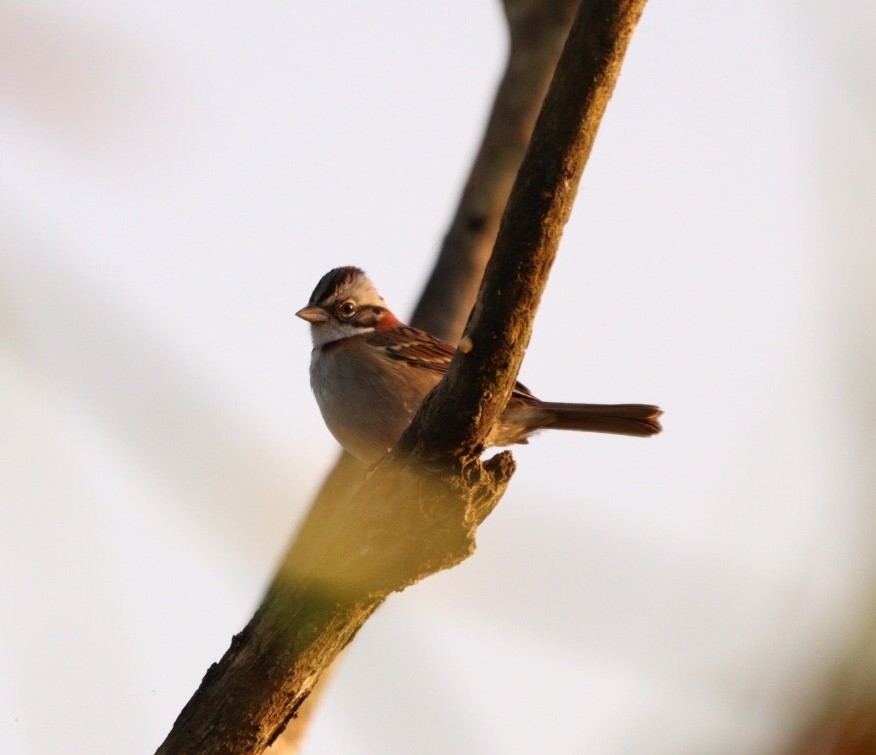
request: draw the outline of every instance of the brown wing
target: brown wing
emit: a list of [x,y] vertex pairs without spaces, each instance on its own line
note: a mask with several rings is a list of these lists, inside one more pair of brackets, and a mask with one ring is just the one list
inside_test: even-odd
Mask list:
[[368,337],[369,342],[384,349],[387,356],[410,364],[414,366],[442,373],[446,371],[455,351],[450,345],[425,332],[409,326],[404,326],[381,331],[372,332]]
[[[386,354],[391,358],[409,363],[414,366],[443,374],[447,369],[456,349],[445,342],[424,331],[408,326],[402,326],[383,331],[373,331],[368,337],[370,343],[385,349]],[[522,399],[533,398],[533,394],[522,383],[516,382],[513,393]]]

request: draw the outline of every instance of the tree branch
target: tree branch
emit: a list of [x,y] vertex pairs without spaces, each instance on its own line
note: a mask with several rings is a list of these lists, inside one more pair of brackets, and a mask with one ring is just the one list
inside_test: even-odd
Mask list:
[[220,661],[211,667],[197,692],[184,708],[158,753],[260,753],[277,737],[308,695],[322,672],[388,594],[467,557],[473,551],[475,530],[501,497],[513,471],[511,455],[506,451],[483,463],[478,458],[485,436],[507,401],[530,336],[534,314],[601,117],[644,0],[585,0],[573,25],[500,227],[497,242],[464,341],[445,379],[424,404],[396,451],[382,461],[354,498],[328,513],[299,558],[283,567],[259,610]]
[[[421,460],[451,456],[478,457],[483,440],[506,405],[531,336],[533,318],[571,210],[583,169],[594,143],[599,124],[615,84],[628,42],[644,7],[644,0],[584,0],[571,30],[510,197],[465,337],[465,348],[457,350],[446,377],[426,401],[402,439],[401,446],[414,451]],[[453,423],[434,421],[438,415],[457,418]]]
[[[452,343],[458,341],[475,300],[482,276],[494,244],[500,220],[578,4],[578,0],[504,0],[510,43],[505,70],[497,90],[483,138],[434,268],[411,319],[411,324]],[[365,465],[343,451],[310,507],[307,515],[281,562],[288,565],[297,561],[331,511],[349,499],[360,485],[365,471]],[[309,712],[320,695],[312,693],[271,750],[272,755],[288,755],[295,751],[308,723]],[[316,692],[326,683],[327,675],[322,676]]]
[[486,264],[492,251],[501,218],[545,95],[578,5],[578,0],[504,0],[510,38],[510,47],[505,71],[496,93],[485,134],[433,270],[411,320],[411,324],[451,343],[457,343],[475,301]]

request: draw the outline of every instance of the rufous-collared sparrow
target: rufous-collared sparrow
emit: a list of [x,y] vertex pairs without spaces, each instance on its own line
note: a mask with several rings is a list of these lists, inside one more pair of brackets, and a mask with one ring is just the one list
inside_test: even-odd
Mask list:
[[[337,441],[352,455],[370,464],[392,448],[412,419],[424,398],[443,376],[456,349],[419,329],[404,325],[390,310],[362,270],[348,265],[331,270],[318,282],[307,305],[295,314],[310,323],[313,347],[310,371],[311,385],[324,420]],[[486,438],[486,446],[501,446],[526,442],[530,433],[549,428],[598,432],[647,437],[661,431],[657,406],[634,404],[608,405],[543,402],[518,382],[505,410]]]

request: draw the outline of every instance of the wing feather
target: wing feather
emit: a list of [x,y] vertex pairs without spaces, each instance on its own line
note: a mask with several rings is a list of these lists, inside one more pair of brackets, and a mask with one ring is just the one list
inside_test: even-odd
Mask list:
[[[447,369],[456,350],[454,347],[424,331],[408,326],[402,326],[388,330],[371,332],[368,337],[371,344],[383,348],[388,357],[411,364],[416,367],[429,370],[443,374]],[[513,394],[524,400],[534,398],[533,394],[522,383],[516,382]]]

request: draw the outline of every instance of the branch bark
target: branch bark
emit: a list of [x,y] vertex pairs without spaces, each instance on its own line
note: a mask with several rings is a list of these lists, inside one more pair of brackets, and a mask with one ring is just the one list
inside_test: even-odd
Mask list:
[[158,753],[260,753],[275,740],[312,690],[317,679],[387,595],[466,558],[473,550],[476,529],[502,496],[515,466],[508,451],[482,463],[479,458],[485,436],[507,401],[531,333],[533,319],[583,169],[632,32],[646,0],[585,0],[575,19],[500,226],[496,247],[463,340],[466,346],[457,352],[447,376],[423,405],[396,450],[384,459],[352,499],[328,512],[292,561],[284,565],[257,613],[218,663],[211,667]]

